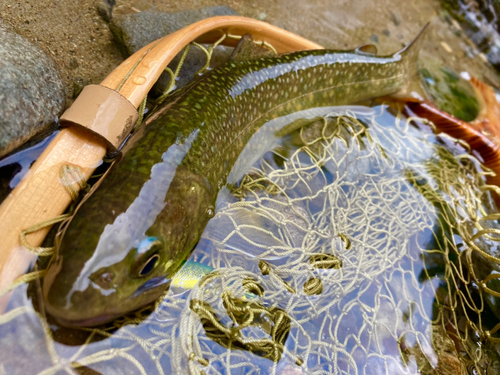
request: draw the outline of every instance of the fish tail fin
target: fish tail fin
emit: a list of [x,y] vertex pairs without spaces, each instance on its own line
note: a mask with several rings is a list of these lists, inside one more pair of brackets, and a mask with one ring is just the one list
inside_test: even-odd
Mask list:
[[396,53],[396,55],[400,55],[403,60],[406,64],[411,66],[415,65],[415,61],[417,60],[422,44],[425,38],[425,35],[429,29],[429,23],[427,23],[422,29],[412,42],[411,42],[405,47],[403,49]]
[[400,56],[403,66],[403,72],[407,79],[407,83],[399,93],[394,96],[402,98],[413,97],[417,97],[420,99],[426,98],[426,94],[421,86],[417,71],[417,60],[422,44],[429,29],[429,23],[427,23],[412,42],[394,55],[394,57]]

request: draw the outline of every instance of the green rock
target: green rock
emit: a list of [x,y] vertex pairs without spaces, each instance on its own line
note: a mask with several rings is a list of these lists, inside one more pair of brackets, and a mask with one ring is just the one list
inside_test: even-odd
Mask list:
[[469,122],[475,119],[479,112],[479,103],[474,89],[469,81],[463,78],[451,68],[444,66],[436,60],[427,59],[425,60],[421,59],[420,64],[419,73],[425,90],[430,98],[439,109],[448,113],[459,119]]

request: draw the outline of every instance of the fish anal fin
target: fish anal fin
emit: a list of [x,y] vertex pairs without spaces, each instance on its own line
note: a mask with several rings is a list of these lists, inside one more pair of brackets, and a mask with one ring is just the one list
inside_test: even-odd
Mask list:
[[267,48],[254,42],[253,37],[249,34],[244,34],[240,40],[233,51],[231,56],[231,60],[236,61],[244,61],[253,60],[265,57],[271,57],[276,56],[274,52]]
[[376,46],[372,44],[366,44],[368,45],[363,45],[355,49],[355,51],[357,54],[368,55],[377,55],[378,51]]

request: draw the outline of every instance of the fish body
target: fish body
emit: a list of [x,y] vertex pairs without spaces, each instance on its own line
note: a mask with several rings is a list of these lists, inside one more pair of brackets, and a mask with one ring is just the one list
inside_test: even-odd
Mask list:
[[153,115],[149,124],[134,135],[125,147],[121,159],[117,161],[98,189],[79,207],[58,244],[57,255],[49,267],[43,290],[46,308],[61,324],[91,326],[104,323],[147,304],[158,298],[168,287],[173,277],[198,241],[208,221],[212,217],[218,192],[225,184],[232,167],[248,140],[266,122],[308,108],[346,104],[399,91],[406,83],[414,70],[421,36],[413,43],[394,55],[382,57],[358,51],[336,51],[322,50],[298,52],[280,56],[243,61],[231,60],[226,64],[206,74],[195,82],[171,95],[167,103]]

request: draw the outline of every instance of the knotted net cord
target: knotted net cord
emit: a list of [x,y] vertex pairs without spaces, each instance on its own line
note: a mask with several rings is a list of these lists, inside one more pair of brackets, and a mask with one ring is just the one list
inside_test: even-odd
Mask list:
[[[479,274],[474,265],[474,257],[480,256],[492,261],[485,271],[491,271],[498,263],[498,255],[491,252],[491,244],[498,241],[497,218],[488,191],[497,189],[485,184],[483,177],[491,173],[470,155],[462,143],[445,135],[437,137],[417,119],[387,118],[383,111],[369,116],[354,112],[332,114],[323,121],[301,129],[294,137],[301,146],[281,164],[268,155],[246,175],[234,194],[242,199],[221,208],[205,233],[211,244],[200,246],[193,255],[194,259],[217,268],[217,275],[208,283],[201,283],[190,295],[191,300],[204,301],[222,321],[226,315],[226,324],[232,322],[219,294],[231,291],[241,297],[244,291],[235,287],[245,278],[254,278],[264,290],[264,303],[282,308],[291,319],[291,329],[279,363],[272,364],[238,350],[221,352],[214,349],[213,338],[207,337],[194,310],[182,316],[179,337],[190,337],[183,342],[194,358],[204,358],[204,365],[197,361],[187,361],[192,373],[232,373],[298,371],[302,373],[381,374],[427,373],[490,372],[499,367],[498,356],[492,345],[499,339],[492,336],[500,326],[483,318],[488,309],[485,299],[498,293],[487,286],[498,274]],[[306,293],[310,280],[321,279],[322,291],[316,295]],[[247,331],[248,337],[262,338],[262,330]],[[176,366],[186,363],[181,353],[177,353]],[[414,125],[417,120],[424,129],[421,135]],[[472,285],[482,285],[481,291],[473,290]]]

